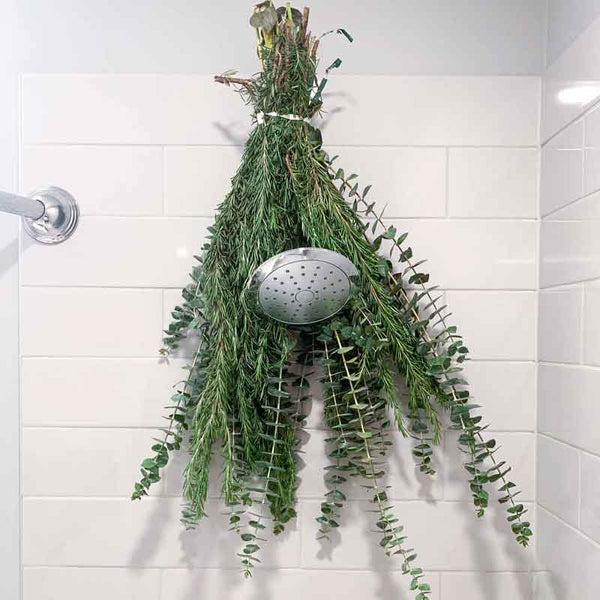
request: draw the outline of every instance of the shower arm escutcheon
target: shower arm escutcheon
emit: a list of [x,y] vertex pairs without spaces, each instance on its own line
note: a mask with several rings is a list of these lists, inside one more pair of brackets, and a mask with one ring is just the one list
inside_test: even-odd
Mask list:
[[0,191],[0,211],[17,215],[22,217],[25,231],[35,240],[44,244],[56,244],[64,241],[70,237],[77,227],[79,216],[79,210],[75,199],[66,191],[58,187],[49,187],[37,190],[27,197]]

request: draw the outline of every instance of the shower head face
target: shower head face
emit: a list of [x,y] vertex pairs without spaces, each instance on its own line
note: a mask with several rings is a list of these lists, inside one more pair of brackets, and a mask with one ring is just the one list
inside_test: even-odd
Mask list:
[[358,275],[358,271],[350,260],[338,253],[328,250],[316,248],[299,248],[284,252],[269,259],[258,268],[251,277],[249,288],[254,295],[259,308],[266,315],[280,322],[291,325],[306,325],[322,321],[332,317],[344,307],[350,297],[353,287],[353,278]]

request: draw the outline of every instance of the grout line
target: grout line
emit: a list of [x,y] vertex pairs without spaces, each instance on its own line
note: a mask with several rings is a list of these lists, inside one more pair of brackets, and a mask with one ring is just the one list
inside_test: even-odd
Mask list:
[[450,148],[447,147],[445,150],[445,216],[447,220],[450,215]]
[[579,362],[582,366],[584,363],[584,347],[585,325],[585,314],[586,292],[586,288],[585,284],[581,285],[581,283],[578,287],[581,295],[580,300],[580,314],[578,330],[578,354]]
[[593,545],[597,549],[600,551],[600,542],[598,542],[592,538],[584,532],[576,527],[570,524],[562,518],[557,514],[545,506],[541,504],[539,506],[546,512],[565,526],[573,532],[579,535]]
[[582,147],[580,148],[581,154],[581,164],[580,185],[580,189],[583,197],[589,196],[592,192],[586,193],[585,189],[585,184],[586,176],[585,178],[586,168],[586,121],[587,120],[583,119],[583,134]]
[[[597,98],[574,117],[568,121],[568,122],[561,126],[545,140],[541,144],[542,149],[562,133],[567,130],[570,126],[575,124],[582,119],[584,122],[588,115],[592,113],[600,104],[600,98]],[[585,129],[585,122],[584,127]]]
[[[180,571],[188,573],[197,571],[232,572],[240,571],[239,566],[196,566],[190,567],[175,565],[155,565],[151,566],[122,564],[108,565],[91,565],[61,564],[53,565],[32,563],[26,565],[26,569],[44,569],[53,570],[61,569],[112,570],[151,571]],[[363,567],[359,568],[345,568],[337,566],[322,566],[314,567],[299,564],[295,566],[279,567],[262,567],[261,570],[268,573],[279,572],[323,571],[329,573],[351,573],[370,575],[380,575],[388,572],[402,575],[401,567],[393,568],[376,569]],[[520,575],[527,574],[527,571],[510,570],[464,569],[450,569],[437,568],[427,571],[428,574],[440,576],[444,574],[463,574],[476,575],[480,574],[491,575]],[[395,565],[391,561],[389,565]],[[534,572],[544,572],[540,570]]]
[[[174,285],[164,284],[148,284],[144,283],[137,285],[127,286],[117,283],[96,283],[84,284],[80,283],[76,284],[70,283],[30,283],[22,284],[21,288],[36,290],[46,290],[56,292],[68,290],[120,291],[127,292],[135,291],[152,293],[158,291],[179,291],[189,283],[186,281]],[[538,291],[534,287],[530,288],[445,288],[445,292],[456,293],[473,293],[494,294],[498,293],[523,294],[534,294]],[[410,292],[415,291],[416,288],[407,288]]]
[[[538,501],[539,497],[538,488],[539,454],[538,450],[539,438],[539,390],[540,326],[541,284],[541,261],[542,251],[541,246],[542,242],[541,221],[542,172],[543,166],[542,156],[541,137],[543,98],[543,82],[541,80],[539,100],[538,123],[538,138],[540,142],[537,158],[537,183],[536,206],[537,222],[536,233],[537,237],[536,250],[536,267],[537,297],[535,313],[535,355],[536,359],[534,381],[534,394],[533,399],[535,419],[535,428],[533,450],[533,492],[534,496],[533,515],[536,525],[538,521]],[[533,547],[533,560],[529,567],[530,589],[529,596],[533,595],[534,579],[533,570],[537,562],[537,537]]]
[[541,220],[544,221],[548,220],[554,222],[577,222],[582,219],[548,219],[548,218],[565,209],[572,206],[577,203],[583,200],[588,199],[592,196],[597,195],[600,189],[596,189],[592,191],[571,200],[557,208],[556,208],[545,214],[541,215]]
[[161,188],[162,210],[162,215],[163,217],[167,216],[168,212],[166,204],[166,148],[163,146],[161,149]]
[[[66,354],[60,355],[31,354],[23,355],[23,359],[28,360],[120,360],[124,359],[135,360],[157,360],[166,362],[165,357],[157,353],[153,354],[145,355],[120,355],[116,354],[112,355],[70,355]],[[472,359],[467,362],[478,364],[483,363],[526,365],[536,365],[535,359],[501,358],[481,358],[479,359]],[[178,356],[174,357],[170,357],[169,360],[185,361],[191,359],[191,356]]]
[[581,522],[582,500],[582,457],[581,452],[577,452],[578,468],[578,488],[577,492],[578,496],[577,501],[577,526],[580,531],[581,529]]
[[571,283],[558,284],[544,288],[540,288],[540,292],[568,291],[569,290],[577,290],[580,282],[576,281]]
[[584,452],[590,456],[596,458],[600,459],[600,452],[595,453],[583,447],[573,443],[564,440],[550,433],[544,431],[537,434],[540,436],[561,444],[571,448],[572,449]]
[[[66,430],[64,431],[75,430],[126,431],[143,431],[154,432],[161,427],[162,424],[158,422],[152,425],[134,425],[118,424],[97,425],[85,422],[81,423],[73,422],[57,423],[50,422],[46,424],[27,423],[23,425],[23,429],[32,430]],[[520,438],[526,436],[531,437],[535,432],[531,430],[507,429],[489,428],[485,430],[496,435],[509,436],[518,435]],[[318,434],[327,434],[328,429],[317,427],[305,427],[302,431],[307,433],[311,437]],[[433,446],[443,452],[443,443]],[[392,430],[391,434],[397,437],[398,432]],[[451,430],[445,429],[444,433],[448,435]],[[400,433],[399,442],[404,440]],[[435,481],[443,481],[441,478]]]
[[165,295],[165,290],[163,289],[161,293],[161,316],[160,321],[161,325],[161,339],[164,334],[165,333],[162,333],[166,329],[167,325],[165,321],[166,300]]
[[[211,211],[204,214],[179,214],[175,213],[163,214],[92,214],[88,213],[83,215],[88,223],[95,221],[122,221],[126,222],[133,221],[137,222],[150,221],[171,221],[213,219],[216,213],[216,208]],[[386,213],[387,220],[406,221],[437,221],[444,222],[448,221],[462,223],[462,222],[509,223],[537,223],[538,219],[533,217],[503,216],[476,216],[472,217],[464,216],[453,216],[455,217],[419,215],[413,216],[395,215]],[[372,217],[366,220],[373,221]]]
[[592,283],[590,282],[600,281],[600,277],[597,275],[588,277],[571,281],[566,281],[561,283],[557,283],[547,286],[539,288],[542,291],[558,288],[566,286],[572,286],[583,283]]
[[541,365],[550,366],[558,366],[568,368],[573,368],[579,370],[586,370],[595,371],[600,370],[600,365],[582,364],[575,362],[572,363],[566,362],[544,360],[539,362]]
[[[130,147],[134,148],[143,147],[158,148],[156,147],[175,148],[244,148],[242,144],[218,143],[186,143],[176,142],[170,143],[166,142],[155,143],[133,142],[98,142],[94,143],[73,141],[65,142],[53,141],[49,142],[27,142],[23,144],[23,148],[48,147],[55,147],[59,148],[68,147],[80,148],[82,147],[91,148]],[[338,148],[373,149],[436,149],[457,148],[480,149],[539,149],[539,145],[531,144],[429,144],[345,144],[334,143],[324,145],[325,150],[334,150]]]
[[[105,495],[84,495],[80,496],[74,495],[55,496],[49,495],[28,495],[26,499],[36,501],[56,501],[93,502],[107,500],[131,503],[131,499],[129,494],[111,496]],[[410,504],[429,505],[464,505],[472,509],[472,501],[468,498],[455,500],[436,498],[431,501],[424,502],[421,497],[409,498],[397,498],[393,501],[406,505]],[[143,500],[147,503],[158,502],[162,502],[176,499],[180,499],[180,495],[150,495]],[[320,493],[313,496],[305,496],[301,498],[305,505],[317,505],[322,501],[323,495]],[[368,496],[364,498],[348,498],[347,503],[368,505],[373,503]],[[530,499],[521,502],[529,508],[535,503]],[[216,503],[221,500],[221,496],[213,496],[208,499]]]
[[[17,292],[18,304],[18,337],[17,341],[18,363],[18,380],[19,422],[18,451],[19,471],[18,475],[19,487],[19,537],[18,544],[19,566],[19,588],[18,592],[20,600],[23,600],[24,590],[24,541],[23,537],[24,527],[24,512],[23,508],[24,488],[24,434],[23,430],[24,416],[23,391],[23,315],[22,292],[22,275],[23,261],[22,257],[23,243],[23,227],[20,226],[18,232],[18,288]],[[18,97],[17,102],[18,110],[18,190],[22,190],[23,167],[23,77],[19,75],[18,86]]]

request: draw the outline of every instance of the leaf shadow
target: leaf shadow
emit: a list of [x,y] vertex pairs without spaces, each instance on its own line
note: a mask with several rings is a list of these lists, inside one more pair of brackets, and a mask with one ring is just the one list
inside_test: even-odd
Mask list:
[[228,123],[216,122],[211,123],[215,127],[231,145],[237,147],[241,158],[244,148],[248,136],[241,123],[237,121]]

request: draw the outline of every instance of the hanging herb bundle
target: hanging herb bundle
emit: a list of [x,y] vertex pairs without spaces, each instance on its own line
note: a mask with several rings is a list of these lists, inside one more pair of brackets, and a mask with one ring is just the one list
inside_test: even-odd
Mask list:
[[[392,427],[414,440],[413,454],[420,472],[435,475],[432,446],[440,441],[442,413],[447,413],[462,452],[477,517],[488,507],[490,486],[498,487],[507,510],[507,519],[519,545],[527,546],[532,533],[514,483],[507,478],[510,467],[498,457],[495,441],[484,437],[485,427],[460,372],[469,352],[456,328],[448,324],[444,307],[403,234],[386,225],[366,199],[370,186],[360,190],[356,174],[346,174],[322,148],[321,133],[308,122],[320,110],[328,72],[342,63],[338,58],[319,79],[317,52],[321,40],[308,32],[308,8],[301,12],[287,5],[276,9],[270,0],[256,6],[250,22],[256,30],[262,71],[252,79],[239,79],[228,73],[214,79],[236,88],[253,110],[255,121],[230,192],[220,206],[208,238],[166,333],[164,353],[173,352],[184,338],[193,334],[198,343],[185,380],[172,398],[168,423],[144,462],[132,498],[141,499],[158,479],[172,452],[189,442],[190,459],[184,473],[183,523],[190,528],[203,518],[212,454],[223,453],[222,491],[232,529],[241,536],[240,560],[246,575],[252,572],[269,528],[277,535],[295,515],[298,440],[304,422],[303,403],[308,394],[307,377],[313,368],[321,374],[325,421],[330,429],[331,463],[324,468],[328,491],[322,503],[316,534],[326,538],[341,522],[346,497],[343,489],[348,478],[359,477],[370,491],[382,547],[388,555],[398,555],[418,600],[426,600],[431,592],[390,502],[383,482]],[[355,292],[345,306],[333,319],[310,326],[291,328],[259,312],[248,291],[249,278],[261,264],[278,253],[301,247],[325,248],[346,256],[356,266]],[[391,248],[388,258],[379,253],[383,243]],[[333,32],[353,40],[344,29]]]

